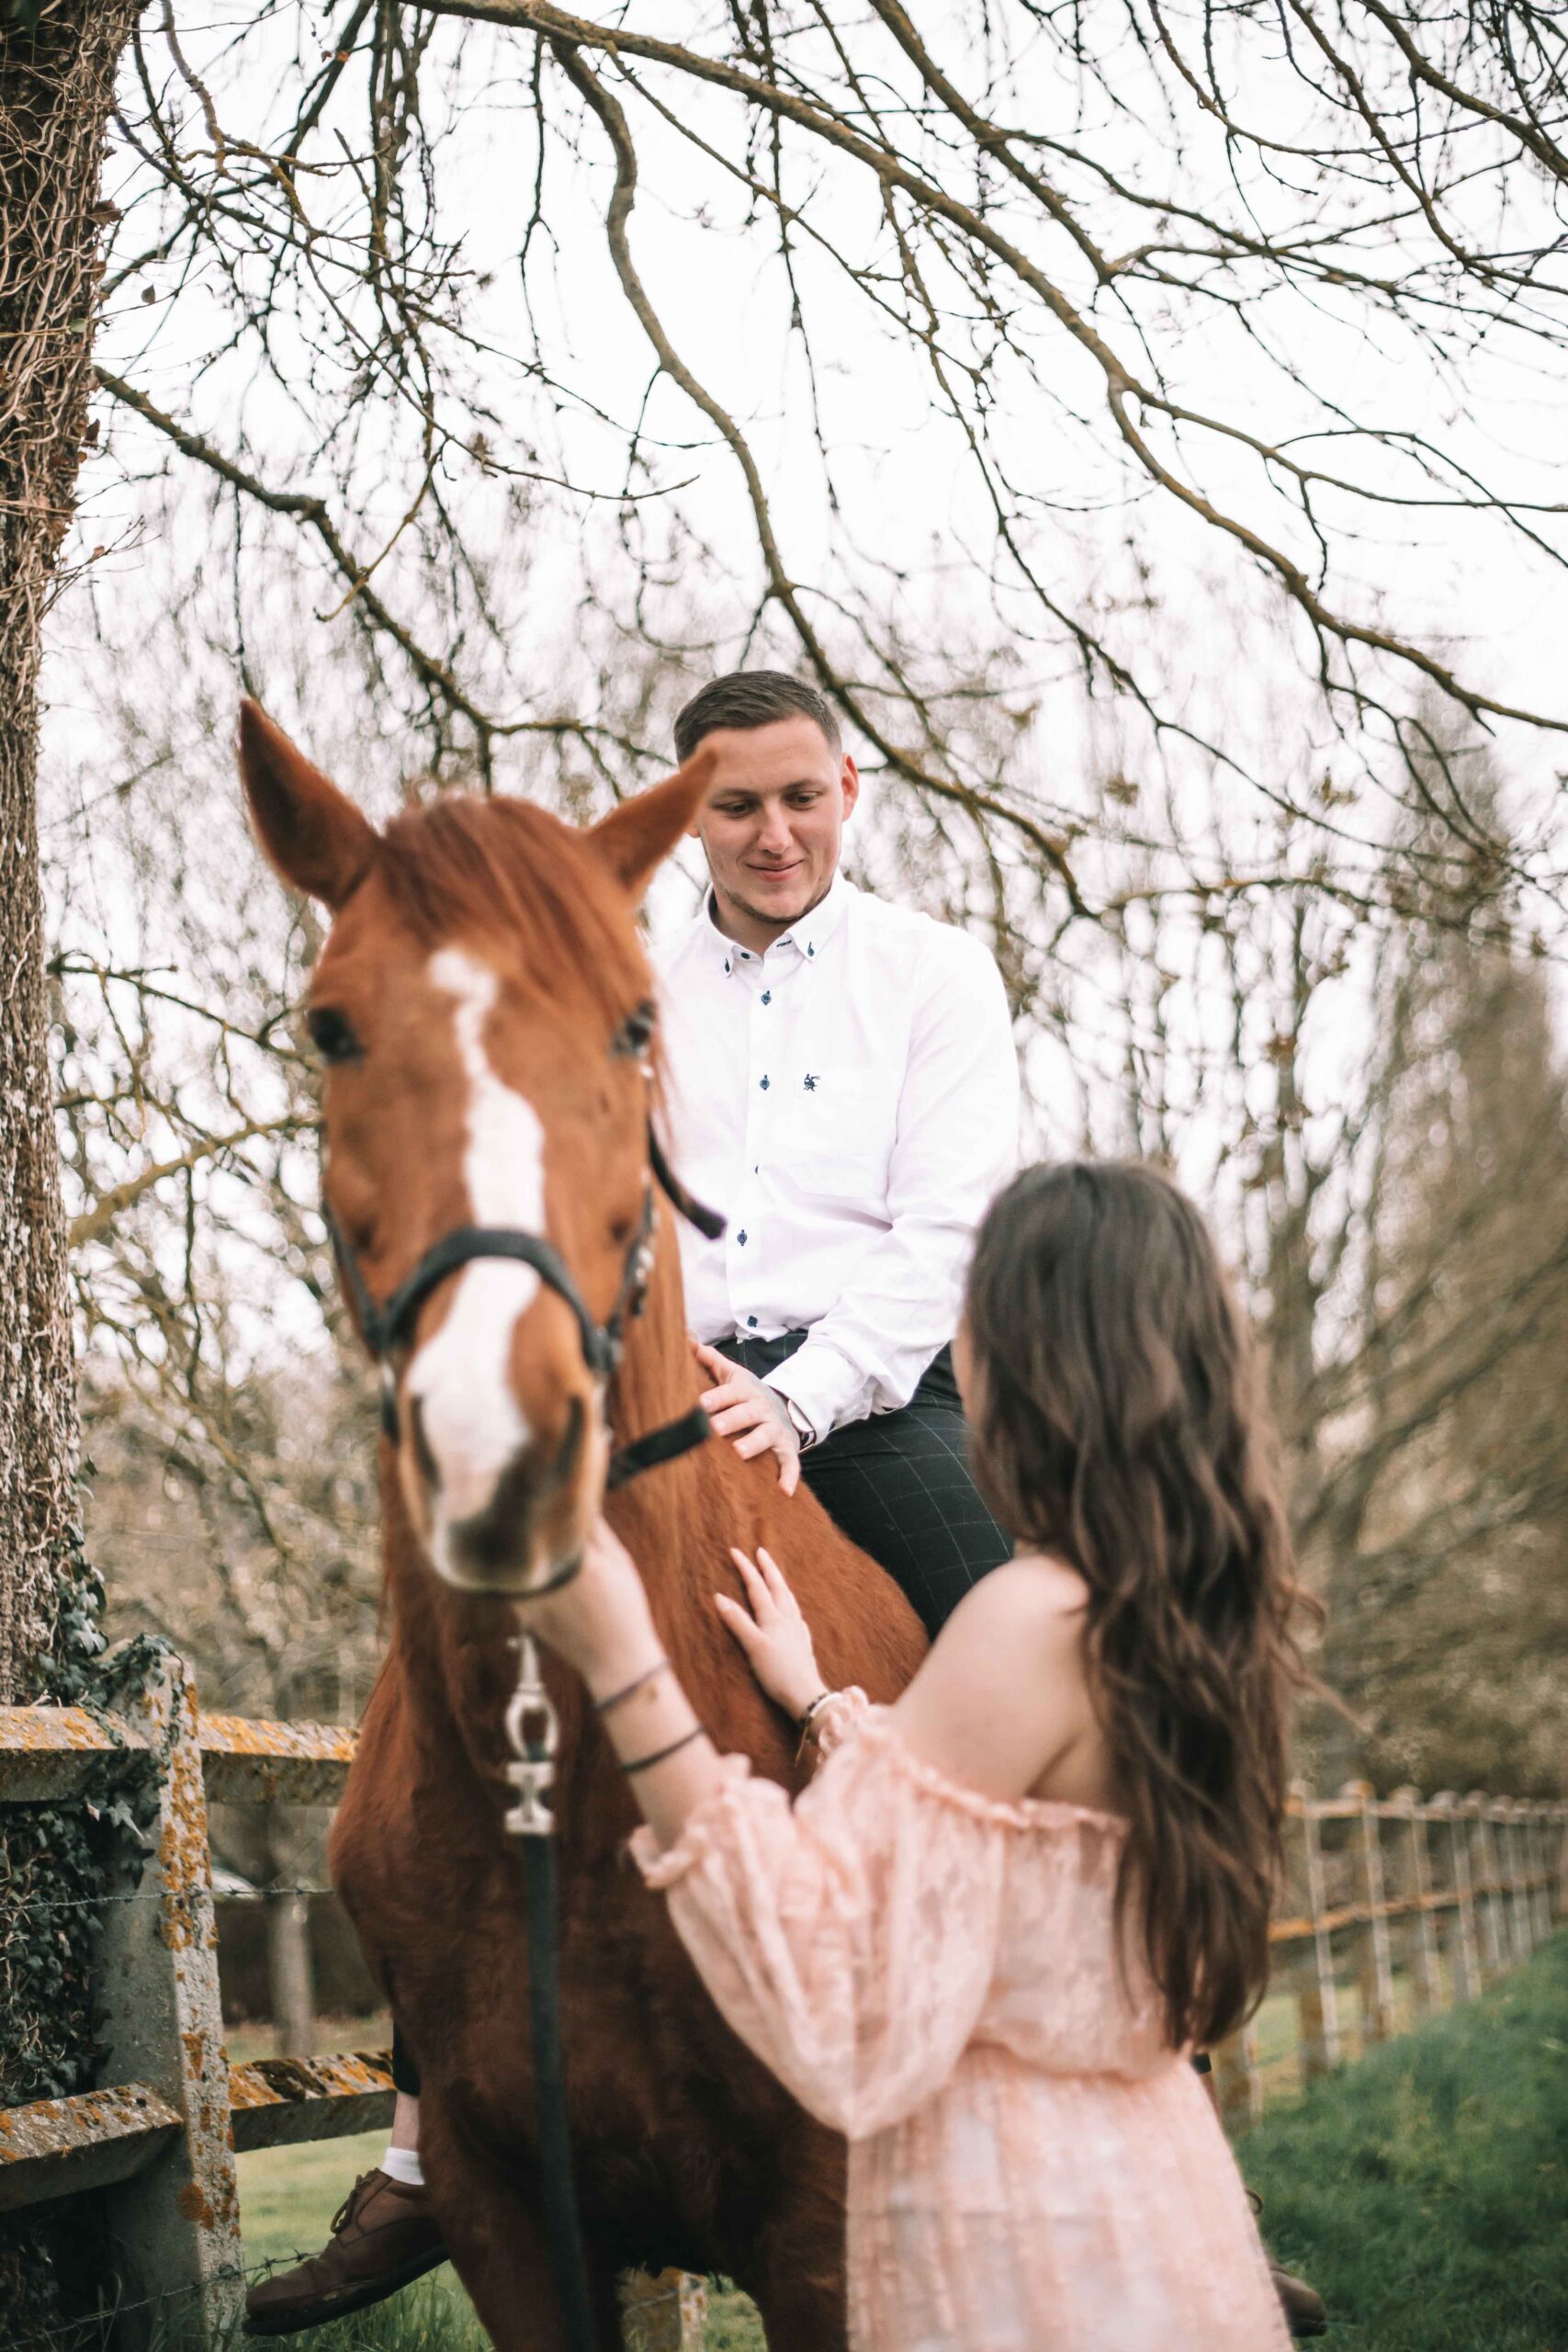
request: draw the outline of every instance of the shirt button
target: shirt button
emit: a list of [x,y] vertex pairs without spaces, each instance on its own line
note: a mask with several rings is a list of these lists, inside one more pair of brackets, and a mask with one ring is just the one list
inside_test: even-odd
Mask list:
[[739,1244],[742,1246],[746,1244],[748,1238],[746,1231],[742,1229],[738,1232],[737,1238]]
[[763,1005],[767,1005],[771,1003],[771,991],[764,990],[760,1001]]
[[761,1091],[768,1091],[770,1084],[770,1080],[767,1075],[763,1075],[760,1081],[760,1087]]
[[748,1326],[751,1328],[756,1328],[758,1321],[756,1315],[749,1315],[747,1318]]

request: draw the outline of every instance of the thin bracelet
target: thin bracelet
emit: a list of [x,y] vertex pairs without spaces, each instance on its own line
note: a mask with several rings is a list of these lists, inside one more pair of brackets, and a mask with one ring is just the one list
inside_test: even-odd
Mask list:
[[814,1699],[797,1720],[796,1727],[803,1740],[808,1735],[815,1718],[819,1711],[838,1692],[825,1687]]
[[813,1701],[798,1721],[798,1736],[795,1763],[798,1766],[804,1761],[807,1747],[816,1736],[816,1720],[820,1711],[829,1700],[838,1694],[830,1689],[824,1689]]
[[649,1683],[659,1674],[669,1668],[669,1660],[661,1656],[656,1662],[633,1679],[605,1698],[593,1702],[594,1711],[600,1717],[604,1717]]
[[628,1775],[642,1772],[663,1761],[699,1738],[706,1736],[705,1726],[699,1723],[688,1733],[661,1749],[643,1758],[622,1763],[622,1769]]

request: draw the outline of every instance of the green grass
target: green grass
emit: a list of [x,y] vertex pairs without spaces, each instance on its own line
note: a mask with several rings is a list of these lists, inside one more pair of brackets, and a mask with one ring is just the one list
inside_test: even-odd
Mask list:
[[[243,2233],[247,2267],[260,2264],[285,2267],[323,2244],[332,2217],[357,2175],[377,2163],[386,2145],[383,2130],[351,2137],[244,2154],[237,2158]],[[486,2352],[488,2341],[451,2267],[445,2267],[389,2302],[333,2325],[287,2340],[305,2352]],[[766,2352],[761,2331],[747,2297],[710,2287],[705,2352]]]
[[[1328,2345],[1351,2352],[1568,2352],[1568,1933],[1561,1933],[1528,1965],[1477,2002],[1432,2020],[1270,2110],[1237,2150],[1249,2183],[1265,2196],[1265,2231],[1275,2257],[1311,2279],[1327,2298],[1333,2324]],[[242,2215],[248,2260],[285,2260],[320,2245],[332,2213],[355,2176],[380,2154],[382,2134],[240,2158]],[[445,2269],[385,2306],[292,2341],[306,2352],[484,2352],[485,2339],[452,2274]],[[765,2352],[760,2329],[745,2298],[711,2291],[707,2352]]]
[[1378,2049],[1265,2119],[1238,2151],[1249,2181],[1265,2198],[1265,2229],[1276,2258],[1308,2276],[1328,2301],[1336,2340],[1360,2352],[1568,2352],[1568,1934],[1559,1933],[1529,1964],[1482,1998]]

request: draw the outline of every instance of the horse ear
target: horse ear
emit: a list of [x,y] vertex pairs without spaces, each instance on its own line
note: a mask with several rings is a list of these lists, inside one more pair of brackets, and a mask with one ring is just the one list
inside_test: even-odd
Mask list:
[[623,802],[587,831],[586,838],[634,900],[640,900],[655,870],[691,826],[711,778],[716,754],[711,745],[700,745],[674,775],[662,783]]
[[265,854],[285,881],[336,911],[362,878],[375,853],[378,837],[370,823],[347,797],[304,757],[255,702],[245,697],[240,708],[239,755],[242,776],[254,823]]

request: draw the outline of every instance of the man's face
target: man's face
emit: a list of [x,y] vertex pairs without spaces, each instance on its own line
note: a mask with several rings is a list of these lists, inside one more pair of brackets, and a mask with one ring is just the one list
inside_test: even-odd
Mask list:
[[837,866],[843,824],[858,796],[858,775],[852,757],[835,754],[815,721],[802,714],[753,729],[717,729],[702,740],[716,755],[714,776],[693,827],[703,842],[720,913],[777,933],[784,931],[826,893]]

